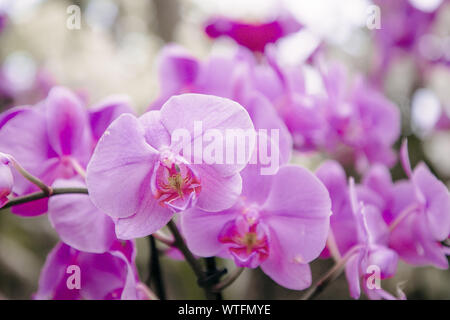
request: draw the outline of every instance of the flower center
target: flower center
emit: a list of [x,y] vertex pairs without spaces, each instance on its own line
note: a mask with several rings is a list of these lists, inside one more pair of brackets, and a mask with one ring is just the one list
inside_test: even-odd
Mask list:
[[189,166],[176,157],[163,154],[159,162],[156,166],[152,181],[152,190],[155,198],[159,200],[160,205],[170,207],[176,211],[180,211],[184,210],[195,201],[201,190],[201,186],[199,178],[195,175],[194,171],[189,168]]
[[265,225],[260,221],[258,212],[250,208],[251,209],[246,208],[238,218],[227,223],[222,230],[219,236],[219,241],[224,244],[226,244],[230,253],[234,259],[237,266],[244,267],[255,268],[268,258],[269,252],[268,231]]

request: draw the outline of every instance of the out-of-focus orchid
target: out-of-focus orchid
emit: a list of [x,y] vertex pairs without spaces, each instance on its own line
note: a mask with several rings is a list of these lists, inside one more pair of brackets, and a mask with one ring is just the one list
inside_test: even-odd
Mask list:
[[63,243],[59,243],[50,253],[41,272],[38,290],[34,296],[36,300],[45,300],[49,299],[56,300],[128,300],[147,299],[151,298],[148,290],[139,280],[137,271],[134,262],[136,254],[134,243],[130,241],[116,241],[110,248],[108,252],[102,254],[88,253],[77,250]]
[[[352,179],[348,187],[345,173],[341,166],[336,161],[326,161],[315,173],[328,189],[332,202],[333,215],[331,216],[329,237],[326,250],[322,253],[323,258],[331,254],[338,262],[342,260],[346,263],[346,274],[351,296],[356,299],[360,297],[361,289],[360,281],[366,294],[373,299],[390,299],[394,297],[376,285],[379,280],[392,277],[396,272],[398,256],[396,252],[388,247],[389,235],[389,229],[379,209],[382,202],[378,194],[364,185],[355,186]],[[376,281],[372,281],[375,276],[380,276]]]
[[281,38],[298,31],[303,27],[292,15],[286,13],[273,21],[257,23],[251,23],[232,19],[220,16],[211,18],[206,24],[205,29],[206,34],[213,39],[224,36],[231,38],[238,44],[247,48],[255,52],[263,52],[267,44],[274,43]]
[[170,96],[188,92],[210,94],[228,98],[238,102],[248,111],[256,129],[278,130],[279,136],[280,150],[289,157],[291,153],[286,153],[292,149],[292,138],[285,125],[270,102],[254,85],[254,80],[252,70],[256,64],[254,58],[246,49],[242,49],[230,57],[222,57],[214,56],[205,61],[199,61],[180,46],[171,44],[165,47],[160,55],[159,74],[159,79],[161,86],[160,96],[152,104],[150,109],[159,109]]
[[[360,297],[360,280],[363,279],[363,287],[366,294],[372,299],[395,299],[394,297],[382,289],[379,285],[380,280],[392,277],[395,275],[397,268],[398,255],[395,251],[387,247],[389,235],[389,230],[380,213],[377,207],[370,205],[366,205],[358,200],[353,180],[350,180],[350,185],[349,192],[352,211],[355,221],[358,240],[358,245],[349,250],[348,255],[350,255],[346,264],[345,270],[351,296],[356,299]],[[381,278],[372,281],[371,277],[377,277]]]
[[[83,176],[86,167],[96,143],[95,135],[100,135],[99,131],[103,130],[121,112],[131,112],[130,108],[126,106],[126,111],[121,103],[114,107],[108,105],[103,109],[99,107],[91,112],[84,108],[79,98],[69,90],[62,87],[55,87],[49,93],[46,99],[33,107],[26,107],[11,109],[0,121],[0,150],[13,156],[25,169],[48,185],[52,184],[57,179],[68,179],[78,176]],[[16,206],[12,209],[13,213],[26,216],[35,216],[46,212],[48,199],[42,199],[32,203]],[[36,187],[16,174],[14,192],[19,195],[23,195],[35,191]],[[111,108],[118,110],[117,113],[112,112]]]
[[[407,143],[405,139],[401,151],[401,159],[409,180],[396,182],[390,189],[393,198],[387,198],[391,205],[387,219],[391,220],[389,226],[391,231],[390,246],[399,253],[400,257],[409,263],[416,265],[424,265],[431,264],[444,269],[448,268],[448,263],[446,256],[450,251],[439,242],[446,240],[450,233],[450,197],[447,187],[433,175],[424,163],[420,163],[413,171],[411,168],[407,148]],[[373,176],[372,183],[378,182],[388,186],[385,178]]]
[[[395,59],[405,54],[412,54],[418,62],[420,68],[423,63],[436,62],[440,62],[431,60],[423,54],[423,45],[429,46],[425,50],[434,50],[424,40],[432,34],[432,28],[439,14],[448,3],[447,1],[443,1],[436,7],[431,10],[423,10],[415,5],[409,0],[388,1],[382,0],[375,0],[374,3],[380,7],[381,21],[381,28],[374,31],[377,45],[377,49],[376,60],[374,64],[374,82],[379,85],[383,79],[384,75]],[[449,61],[442,57],[439,59],[446,63]]]

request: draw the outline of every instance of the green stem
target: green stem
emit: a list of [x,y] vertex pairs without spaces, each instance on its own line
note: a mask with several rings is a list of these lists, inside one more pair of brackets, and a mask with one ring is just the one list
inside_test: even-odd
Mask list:
[[[175,223],[172,219],[167,225],[170,231],[174,237],[173,245],[180,250],[188,263],[195,274],[199,283],[203,282],[202,281],[207,275],[203,270],[198,260],[194,256],[188,248]],[[203,287],[207,300],[215,300],[217,297],[217,293],[213,292],[212,287],[208,286],[209,287]]]
[[212,291],[217,292],[219,292],[223,290],[232,284],[233,284],[236,279],[242,274],[245,269],[246,268],[238,268],[236,269],[220,282],[213,287],[212,290]]
[[331,269],[314,284],[312,285],[306,293],[300,300],[309,300],[313,299],[317,296],[331,283],[338,278],[344,269],[345,264],[348,260],[355,252],[363,247],[362,245],[355,245],[349,250],[347,252]]
[[45,194],[50,195],[52,192],[52,188],[44,183],[43,181],[38,178],[34,176],[19,164],[19,162],[15,160],[15,158],[9,155],[8,154],[8,158],[11,162],[11,163],[18,172],[29,181],[41,189]]
[[0,210],[12,207],[13,206],[26,203],[45,198],[47,198],[58,195],[67,194],[88,194],[88,190],[85,188],[53,188],[50,193],[42,191],[28,194],[23,196],[13,198],[6,203]]

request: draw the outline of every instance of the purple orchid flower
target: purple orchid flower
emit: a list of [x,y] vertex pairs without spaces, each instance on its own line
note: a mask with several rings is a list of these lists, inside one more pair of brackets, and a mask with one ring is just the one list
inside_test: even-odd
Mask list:
[[[78,97],[67,89],[60,87],[54,87],[45,100],[33,107],[27,107],[13,108],[0,118],[0,150],[13,156],[25,169],[48,185],[52,185],[56,179],[70,179],[77,176],[82,176],[96,143],[96,137],[119,113],[132,111],[121,102],[114,106],[98,107],[92,111],[87,111]],[[48,199],[44,199],[13,207],[11,212],[25,216],[35,216],[46,212]],[[19,175],[15,175],[14,194],[23,195],[37,190],[36,186],[31,184]]]
[[[52,187],[85,187],[84,172],[89,158],[96,142],[105,129],[119,114],[132,112],[125,97],[111,97],[101,102],[89,110],[83,108],[76,96],[66,89],[58,87],[52,90],[48,98],[36,107],[19,107],[11,109],[3,114],[0,120],[0,134],[2,147],[12,153],[15,159],[20,159],[20,164],[39,178]],[[87,195],[75,194],[68,194],[30,203],[25,206],[13,207],[11,212],[27,216],[31,216],[48,212],[51,224],[63,241],[75,249],[88,252],[99,253],[107,251],[116,240],[113,220],[94,206]],[[15,182],[13,189],[14,194],[23,195],[37,189],[14,170]],[[47,170],[40,170],[38,166],[43,166]],[[91,229],[90,233],[85,231]]]
[[254,58],[246,49],[241,49],[233,57],[211,57],[206,61],[199,61],[180,46],[172,44],[165,47],[160,55],[159,74],[159,79],[161,86],[160,96],[151,104],[150,110],[158,109],[170,96],[189,92],[209,94],[231,99],[241,104],[248,112],[253,122],[255,129],[278,130],[279,134],[279,141],[281,152],[289,158],[292,147],[292,138],[287,128],[268,99],[253,87],[253,79],[248,78],[249,68],[257,63]]
[[392,166],[397,158],[391,148],[393,144],[397,139],[400,133],[400,114],[398,109],[380,93],[366,84],[362,78],[357,78],[348,92],[346,88],[347,78],[344,68],[337,66],[333,66],[323,76],[325,87],[327,92],[326,113],[327,130],[324,148],[343,163],[350,161],[354,162],[360,171],[365,171],[369,164],[379,163]]
[[[59,243],[50,253],[41,272],[38,291],[33,297],[38,300],[78,300],[82,299],[93,300],[115,300],[119,299],[126,300],[148,299],[148,289],[139,282],[138,275],[134,262],[136,254],[134,243],[130,241],[122,242],[117,240],[107,252],[102,254],[88,253],[77,250],[63,243]],[[75,276],[79,276],[79,279],[70,279]]]
[[263,271],[277,283],[287,288],[301,290],[311,285],[311,275],[308,263],[317,257],[324,248],[329,227],[329,218],[331,214],[331,204],[327,191],[316,177],[304,168],[290,165],[282,165],[275,175],[260,175],[260,164],[249,164],[241,173],[243,181],[242,194],[234,206],[221,212],[209,213],[197,208],[192,208],[184,212],[181,218],[181,227],[189,248],[196,255],[205,257],[217,256],[234,260],[237,266],[251,268],[261,267]]
[[432,33],[432,28],[441,10],[446,5],[445,0],[437,7],[430,11],[424,11],[412,4],[410,0],[387,1],[383,0],[377,0],[373,2],[380,7],[381,19],[382,27],[375,32],[375,36],[378,52],[375,56],[376,58],[373,69],[374,71],[372,76],[375,84],[380,85],[387,71],[395,59],[405,54],[412,54],[419,63],[419,67],[423,68],[423,64],[434,61],[426,61],[419,49],[420,40],[425,36]]
[[[131,115],[122,115],[110,125],[101,138],[97,146],[87,169],[87,183],[93,203],[102,211],[113,217],[116,223],[116,234],[121,239],[129,239],[148,235],[163,227],[177,211],[182,211],[194,205],[207,211],[217,212],[231,207],[240,195],[242,183],[239,172],[243,169],[249,160],[253,147],[254,128],[248,113],[237,103],[227,99],[199,94],[185,94],[170,98],[159,111],[150,111],[138,118]],[[207,163],[193,153],[187,154],[189,148],[201,141],[209,129],[215,130],[223,139],[227,130],[242,130],[249,133],[250,143],[246,143],[242,152],[242,160],[231,163]],[[176,137],[176,133],[182,131],[189,136],[184,142]],[[196,122],[201,122],[203,130],[199,133],[195,127]],[[221,140],[223,149],[227,142]],[[199,147],[199,151],[206,150]]]
[[[349,286],[351,296],[355,299],[359,298],[360,294],[360,280],[363,279],[363,289],[370,299],[397,299],[382,289],[380,285],[378,288],[376,282],[370,282],[370,276],[380,276],[379,280],[393,277],[397,269],[398,256],[395,251],[387,247],[389,235],[389,230],[378,208],[372,205],[367,205],[362,202],[358,203],[358,200],[353,180],[351,178],[350,183],[350,200],[356,226],[358,240],[358,244],[347,252],[348,258],[345,269],[347,279]],[[371,273],[378,271],[379,274]]]
[[326,250],[322,253],[322,257],[327,257],[331,254],[338,263],[343,260],[346,264],[346,274],[351,296],[357,300],[362,292],[360,282],[363,278],[362,286],[367,296],[372,299],[390,299],[394,297],[379,287],[368,286],[368,280],[375,270],[370,269],[375,265],[381,279],[389,278],[395,275],[398,257],[396,252],[388,248],[389,230],[380,210],[382,200],[378,194],[365,185],[354,185],[353,180],[348,187],[345,172],[340,164],[335,161],[329,160],[322,164],[316,172],[317,177],[323,182],[330,194],[333,214],[330,220],[330,231]]
[[206,23],[205,32],[209,37],[214,39],[223,36],[233,39],[236,43],[249,49],[255,52],[263,52],[267,44],[274,43],[281,38],[298,31],[303,27],[292,15],[286,13],[273,21],[258,23],[248,23],[223,17],[216,17],[212,18]]
[[382,207],[384,220],[388,223],[391,232],[389,246],[395,250],[405,262],[415,265],[427,265],[431,264],[439,268],[448,269],[448,262],[446,257],[449,253],[448,249],[439,242],[446,240],[450,233],[450,195],[445,185],[432,174],[425,164],[421,163],[412,171],[410,164],[407,149],[407,143],[405,139],[401,149],[401,159],[409,180],[403,180],[393,183],[386,169],[379,168],[370,170],[363,183],[373,190],[377,191],[383,201]]

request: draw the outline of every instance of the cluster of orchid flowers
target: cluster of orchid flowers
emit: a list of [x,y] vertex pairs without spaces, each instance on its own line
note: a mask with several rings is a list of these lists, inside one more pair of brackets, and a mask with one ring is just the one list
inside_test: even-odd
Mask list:
[[[317,66],[324,89],[320,94],[308,93],[301,69],[284,67],[278,63],[271,42],[303,27],[290,17],[265,24],[253,25],[220,18],[210,21],[205,31],[214,38],[224,35],[234,38],[242,47],[232,56],[212,56],[203,62],[178,45],[170,44],[162,50],[159,67],[160,96],[138,117],[125,96],[112,96],[86,109],[84,98],[64,87],[54,86],[45,99],[35,105],[14,107],[0,114],[0,207],[9,208],[13,214],[28,218],[47,213],[51,224],[61,240],[47,257],[34,299],[154,299],[158,297],[140,280],[135,264],[136,250],[134,239],[149,236],[169,247],[169,256],[186,260],[209,295],[224,289],[246,268],[259,268],[280,286],[295,290],[311,289],[305,297],[312,297],[323,282],[345,269],[351,297],[360,298],[361,288],[370,299],[405,299],[401,290],[395,295],[367,284],[375,265],[382,280],[396,275],[398,259],[415,266],[431,265],[447,270],[450,250],[445,244],[450,234],[450,196],[447,187],[422,163],[411,169],[406,140],[402,144],[400,157],[407,179],[393,182],[389,170],[399,159],[392,146],[400,137],[400,115],[398,109],[369,81],[360,76],[350,79],[342,65]],[[195,122],[201,122],[204,128],[223,134],[228,130],[242,130],[269,141],[270,152],[279,156],[274,175],[261,175],[261,161],[250,161],[262,146],[258,143],[245,144],[244,161],[233,163],[209,163],[188,157],[183,146],[207,139],[204,132],[195,132]],[[200,257],[218,257],[234,261],[237,271],[221,279],[224,273],[209,274],[198,261]],[[293,152],[319,152],[329,158],[314,173],[289,161]],[[313,284],[309,263],[319,257],[335,259],[335,267],[321,279]],[[67,267],[77,265],[82,270],[81,285],[75,289],[67,287]],[[181,129],[191,133],[189,141],[174,140],[174,132]],[[263,136],[260,129],[278,130],[280,139]],[[355,165],[358,183],[343,169]],[[318,61],[316,54],[308,61]]]

